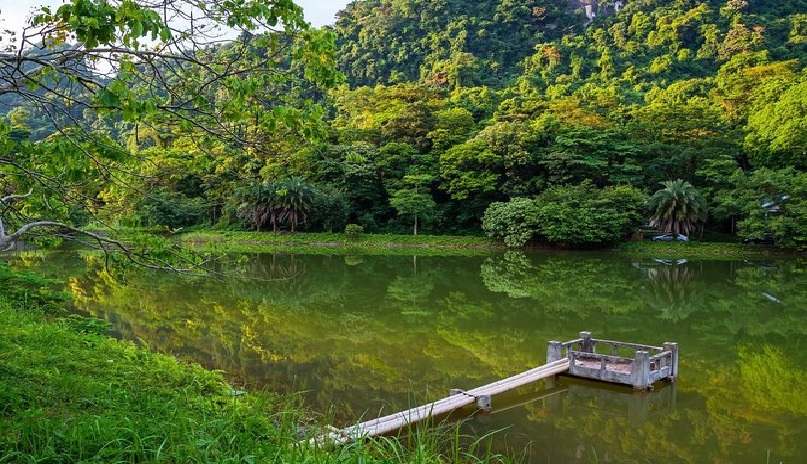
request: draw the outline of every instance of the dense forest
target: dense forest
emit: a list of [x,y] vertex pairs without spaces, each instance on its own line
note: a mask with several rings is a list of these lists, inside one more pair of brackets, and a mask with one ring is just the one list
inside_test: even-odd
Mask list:
[[[331,77],[297,63],[300,53],[264,36],[241,35],[233,44],[207,47],[203,52],[223,59],[271,60],[283,74],[260,71],[236,81],[221,79],[195,90],[210,100],[232,99],[202,125],[137,100],[144,95],[162,97],[185,85],[178,72],[184,64],[168,60],[135,64],[101,78],[120,83],[130,94],[132,113],[107,114],[90,105],[80,105],[83,79],[72,80],[59,102],[67,108],[59,113],[50,108],[57,103],[42,90],[0,94],[0,157],[16,161],[0,164],[0,193],[10,194],[59,185],[59,196],[37,192],[15,211],[17,222],[55,218],[77,226],[93,223],[134,226],[245,228],[280,231],[342,231],[352,223],[369,232],[425,232],[437,234],[488,234],[516,247],[532,241],[587,248],[626,239],[649,222],[660,230],[695,234],[703,229],[748,238],[772,237],[779,246],[803,250],[807,245],[807,0],[638,0],[616,1],[576,0],[360,0],[341,10],[334,25],[316,32],[331,41],[305,59],[332,54],[341,74]],[[33,55],[71,46],[45,42]],[[88,79],[96,77],[82,62],[75,64]],[[153,74],[170,75],[160,84],[150,79]],[[25,169],[42,169],[34,180]],[[262,89],[259,95],[240,91]]]

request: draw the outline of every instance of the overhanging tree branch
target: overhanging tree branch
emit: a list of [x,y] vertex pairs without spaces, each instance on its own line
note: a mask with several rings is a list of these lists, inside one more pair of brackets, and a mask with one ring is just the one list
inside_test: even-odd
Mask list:
[[[195,0],[83,0],[63,3],[56,11],[43,7],[22,32],[16,44],[0,52],[0,103],[36,110],[37,129],[26,129],[25,123],[10,126],[0,120],[0,132],[16,137],[0,148],[0,193],[33,189],[29,194],[4,196],[0,219],[0,250],[10,249],[14,242],[37,231],[88,238],[106,250],[114,250],[147,267],[176,269],[169,263],[160,263],[133,252],[123,242],[76,227],[69,218],[80,208],[80,215],[93,215],[97,207],[106,207],[105,189],[112,186],[120,191],[139,188],[133,184],[145,184],[139,197],[148,198],[150,185],[139,180],[147,153],[127,150],[127,134],[143,126],[165,131],[172,137],[187,137],[204,152],[210,149],[210,140],[227,151],[251,153],[269,145],[263,139],[283,137],[296,131],[308,138],[319,129],[320,110],[300,96],[301,88],[313,89],[332,85],[336,79],[333,37],[328,31],[311,31],[303,19],[301,8],[288,0],[245,0],[237,3]],[[22,207],[10,204],[33,195]],[[42,127],[41,121],[49,121],[53,128]]]

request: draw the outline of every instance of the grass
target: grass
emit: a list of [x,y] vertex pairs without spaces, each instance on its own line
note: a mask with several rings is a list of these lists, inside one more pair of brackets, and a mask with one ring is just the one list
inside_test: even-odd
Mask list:
[[[344,233],[287,233],[198,229],[189,228],[187,232],[169,235],[169,240],[176,240],[198,251],[207,252],[260,252],[267,251],[300,252],[323,254],[343,254],[355,250],[363,254],[408,255],[416,248],[419,255],[468,255],[483,254],[492,249],[506,249],[501,243],[484,236],[416,235],[376,234],[362,233],[353,238]],[[649,240],[623,242],[608,250],[643,256],[656,256],[663,254],[694,258],[700,257],[717,259],[768,256],[804,256],[803,252],[782,249],[773,246],[741,244],[735,235],[710,232],[705,232],[703,239],[685,243],[679,242],[656,242]],[[152,233],[165,236],[164,228],[147,229],[123,229],[123,237],[139,237],[141,241]],[[553,249],[544,243],[526,249]]]
[[[0,286],[14,285],[18,293],[0,292],[0,414],[0,462],[221,462],[230,463],[274,462],[317,463],[402,462],[423,463],[458,462],[504,462],[508,460],[485,449],[485,439],[469,440],[461,436],[455,426],[417,429],[405,440],[389,437],[329,449],[300,446],[299,441],[319,430],[295,396],[281,396],[267,392],[235,392],[220,374],[106,336],[106,322],[78,317],[65,317],[53,308],[63,295],[50,289],[48,283],[34,276],[17,274],[0,262]],[[27,306],[20,304],[24,296]]]
[[670,255],[692,258],[704,257],[713,259],[722,257],[729,258],[755,257],[771,255],[781,256],[796,255],[796,252],[784,250],[769,246],[749,245],[739,243],[717,242],[702,242],[698,241],[688,242],[656,242],[648,240],[620,243],[615,250],[633,255],[645,255],[649,256]]
[[324,250],[360,250],[364,253],[397,254],[411,254],[412,249],[417,249],[419,254],[474,254],[498,247],[496,243],[486,237],[468,236],[399,235],[385,234],[361,234],[353,239],[342,233],[284,233],[233,231],[196,231],[179,235],[179,240],[183,243],[205,251],[226,251],[307,250],[315,249]]
[[[504,247],[489,238],[472,236],[452,236],[361,234],[354,241],[341,233],[285,233],[229,231],[197,231],[179,235],[180,239],[184,244],[192,245],[195,249],[212,252],[303,251],[307,252],[344,254],[345,250],[355,250],[372,254],[411,254],[414,247],[421,254],[477,254]],[[611,250],[633,255],[657,256],[661,254],[679,257],[730,258],[755,257],[769,255],[783,256],[794,253],[772,247],[748,245],[723,241],[659,242],[645,241],[625,242]]]

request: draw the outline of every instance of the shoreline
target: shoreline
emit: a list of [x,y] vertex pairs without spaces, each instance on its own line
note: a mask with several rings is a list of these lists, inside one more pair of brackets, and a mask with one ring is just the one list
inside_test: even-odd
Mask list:
[[661,254],[685,257],[723,258],[738,257],[764,257],[787,258],[804,257],[805,253],[766,246],[724,242],[662,242],[644,241],[624,242],[608,247],[584,249],[574,249],[544,245],[537,245],[515,248],[509,248],[485,237],[473,236],[455,236],[371,234],[363,234],[354,240],[341,233],[283,233],[261,232],[206,231],[202,232],[189,232],[177,235],[179,243],[207,251],[259,252],[282,251],[308,251],[341,253],[355,251],[364,253],[399,254],[414,251],[425,254],[483,254],[493,251],[550,252],[580,252],[584,253],[599,252],[621,253],[630,256],[644,256]]

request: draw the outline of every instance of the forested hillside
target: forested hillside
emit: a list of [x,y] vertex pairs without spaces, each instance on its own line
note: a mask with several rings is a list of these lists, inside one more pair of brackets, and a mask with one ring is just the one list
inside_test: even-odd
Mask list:
[[[627,2],[480,2],[464,10],[451,2],[357,2],[350,5],[337,21],[341,68],[350,83],[333,93],[337,115],[333,123],[343,148],[389,163],[400,159],[398,172],[383,168],[387,192],[400,192],[403,187],[393,185],[409,178],[425,179],[436,202],[435,218],[449,219],[440,228],[459,224],[472,229],[490,203],[524,196],[539,201],[504,209],[496,227],[527,220],[526,237],[569,243],[578,234],[603,222],[569,224],[568,231],[537,230],[536,222],[550,221],[562,214],[558,198],[575,198],[569,212],[605,201],[598,189],[633,186],[642,192],[624,192],[634,205],[661,187],[660,182],[678,179],[689,181],[707,198],[710,228],[733,233],[739,220],[746,236],[763,234],[783,217],[763,219],[765,198],[789,196],[791,214],[804,208],[791,193],[803,192],[806,147],[804,68],[807,37],[807,1],[664,1],[640,0]],[[594,232],[590,241],[608,241]],[[383,190],[379,188],[376,204],[383,203]],[[780,185],[786,177],[794,185]]]
[[[595,246],[624,240],[652,218],[661,225],[670,203],[689,205],[681,214],[693,234],[702,229],[755,238],[772,235],[780,246],[807,248],[807,0],[631,0],[618,2],[585,0],[510,0],[467,2],[452,0],[367,0],[350,3],[334,24],[336,60],[345,80],[326,94],[307,84],[302,70],[287,69],[299,79],[272,86],[270,78],[250,85],[268,85],[266,95],[247,104],[248,112],[263,107],[277,116],[271,125],[250,125],[248,116],[231,128],[242,136],[240,145],[213,137],[200,127],[181,127],[170,117],[112,121],[116,130],[105,132],[137,155],[126,160],[126,186],[101,183],[95,187],[91,212],[104,220],[128,225],[186,226],[195,224],[281,230],[341,230],[354,223],[371,232],[480,233],[484,231],[514,246],[534,240],[566,246]],[[7,125],[17,131],[31,123],[18,108],[10,110]],[[300,111],[314,118],[302,125],[294,121]],[[309,111],[317,101],[324,105],[324,112]],[[234,53],[219,47],[210,53]]]
[[369,85],[399,83],[403,81],[421,80],[432,83],[469,86],[485,84],[499,85],[516,76],[519,62],[532,53],[534,45],[544,41],[560,39],[565,32],[582,31],[584,22],[579,14],[569,8],[569,0],[524,1],[516,0],[467,2],[458,0],[425,1],[413,0],[374,0],[350,3],[339,15],[335,28],[338,34],[339,62],[351,85]]

